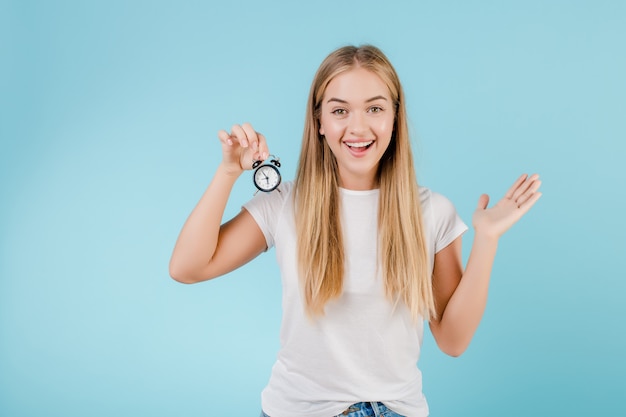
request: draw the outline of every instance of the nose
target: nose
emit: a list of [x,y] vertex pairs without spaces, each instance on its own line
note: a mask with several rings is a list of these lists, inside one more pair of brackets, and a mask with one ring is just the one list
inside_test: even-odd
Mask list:
[[360,136],[367,132],[367,124],[366,115],[361,112],[353,112],[350,114],[349,133],[355,136]]

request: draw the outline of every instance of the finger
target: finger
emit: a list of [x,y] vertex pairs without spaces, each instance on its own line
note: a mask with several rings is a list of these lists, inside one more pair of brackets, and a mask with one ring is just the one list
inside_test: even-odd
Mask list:
[[526,201],[519,206],[519,209],[524,213],[528,212],[533,205],[541,198],[542,194],[541,192],[536,192]]
[[519,207],[520,206],[532,197],[538,190],[541,185],[542,182],[539,180],[535,180],[528,189],[515,200]]
[[537,174],[533,174],[533,175],[527,178],[515,191],[513,195],[512,200],[516,201],[517,202],[521,195],[522,195],[532,188],[535,182],[539,180],[539,176]]
[[245,131],[242,127],[242,126],[236,124],[232,126],[231,131],[231,136],[236,139],[242,147],[247,148],[249,145],[248,139]]
[[222,143],[227,145],[232,146],[233,142],[231,137],[229,133],[224,130],[220,130],[219,132],[218,130],[218,137]]
[[489,196],[486,194],[482,194],[479,198],[477,206],[477,209],[482,210],[486,209],[488,205],[489,201]]
[[258,142],[259,142],[257,133],[251,125],[250,123],[245,123],[241,126],[246,135],[248,141],[253,150],[258,150]]
[[510,188],[505,195],[505,198],[510,199],[512,199],[513,196],[518,187],[526,180],[527,176],[527,174],[522,174],[524,175],[520,176]]
[[258,147],[258,158],[262,160],[266,160],[269,156],[269,150],[265,136],[262,134],[258,133],[259,144]]

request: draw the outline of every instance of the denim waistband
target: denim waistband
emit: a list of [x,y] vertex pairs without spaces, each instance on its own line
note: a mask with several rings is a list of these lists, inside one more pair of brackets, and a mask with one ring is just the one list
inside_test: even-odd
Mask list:
[[[349,407],[342,413],[334,417],[405,417],[396,413],[387,407],[381,402],[360,402],[354,404]],[[271,417],[262,411],[260,417]]]

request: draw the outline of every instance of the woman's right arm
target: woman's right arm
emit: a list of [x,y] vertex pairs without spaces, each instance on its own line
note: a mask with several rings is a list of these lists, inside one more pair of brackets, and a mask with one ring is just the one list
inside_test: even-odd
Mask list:
[[169,267],[171,278],[183,283],[194,283],[211,279],[229,272],[250,261],[266,249],[266,242],[263,234],[251,215],[244,209],[230,221],[221,224],[224,211],[234,183],[245,169],[250,169],[254,160],[266,158],[269,153],[265,138],[254,130],[250,124],[234,125],[230,133],[222,130],[218,134],[222,147],[223,159],[207,189],[183,226],[173,251]]

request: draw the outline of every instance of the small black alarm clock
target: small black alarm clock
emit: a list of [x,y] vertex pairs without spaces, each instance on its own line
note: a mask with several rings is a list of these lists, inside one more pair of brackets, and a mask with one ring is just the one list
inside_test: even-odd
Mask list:
[[264,161],[259,160],[255,161],[252,166],[254,170],[253,181],[257,189],[263,192],[270,192],[278,188],[281,182],[281,175],[278,169],[281,165],[278,157],[271,155]]

